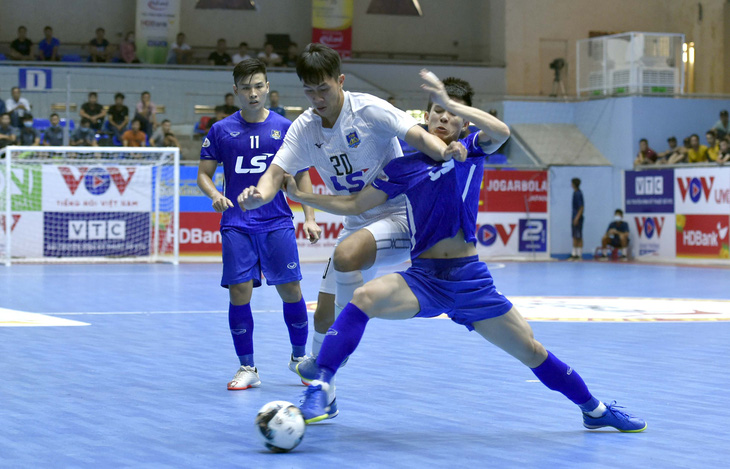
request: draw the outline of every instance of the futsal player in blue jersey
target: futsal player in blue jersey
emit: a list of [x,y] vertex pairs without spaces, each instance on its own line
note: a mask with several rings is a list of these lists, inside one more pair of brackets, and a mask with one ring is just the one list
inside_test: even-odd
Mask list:
[[[283,315],[288,328],[292,351],[289,366],[292,371],[304,357],[308,330],[306,306],[300,288],[301,275],[292,214],[284,195],[280,193],[258,211],[243,211],[232,202],[243,189],[257,183],[281,145],[291,122],[278,114],[265,109],[269,86],[264,63],[257,59],[249,59],[239,63],[233,70],[234,84],[233,89],[240,102],[241,110],[215,123],[206,137],[202,146],[197,180],[200,188],[213,202],[213,208],[218,212],[222,212],[221,227],[223,270],[221,285],[229,290],[229,325],[240,367],[228,385],[228,390],[240,390],[261,385],[254,361],[253,336],[254,325],[250,304],[253,288],[261,285],[262,271],[268,284],[275,286],[283,302]],[[314,221],[314,210],[303,206],[305,215],[304,233],[312,242],[316,242],[321,231]],[[225,194],[219,193],[212,179],[219,163],[223,165]],[[297,180],[301,187],[312,189],[307,171],[297,174]]]
[[[412,265],[409,269],[372,280],[356,290],[352,299],[328,331],[317,359],[318,375],[306,391],[301,407],[306,423],[312,423],[329,418],[329,412],[336,406],[334,392],[329,383],[344,359],[356,349],[370,318],[405,319],[416,317],[433,317],[445,313],[455,322],[473,330],[523,363],[549,388],[560,392],[581,408],[585,428],[592,429],[609,426],[625,432],[641,432],[647,427],[645,422],[622,411],[614,404],[606,405],[591,395],[579,374],[562,362],[535,340],[530,326],[506,297],[497,291],[487,266],[478,260],[475,244],[476,217],[485,156],[499,148],[509,136],[509,128],[497,119],[471,106],[472,89],[464,80],[448,79],[442,84],[431,72],[423,71],[424,89],[431,94],[426,118],[429,131],[450,145],[461,144],[467,149],[465,161],[436,162],[420,153],[393,160],[385,167],[382,175],[359,193],[348,196],[316,196],[299,191],[293,178],[287,176],[285,183],[290,198],[333,213],[354,214],[366,210],[400,194],[405,194],[411,238]],[[460,132],[466,129],[469,121],[481,130],[457,142]]]

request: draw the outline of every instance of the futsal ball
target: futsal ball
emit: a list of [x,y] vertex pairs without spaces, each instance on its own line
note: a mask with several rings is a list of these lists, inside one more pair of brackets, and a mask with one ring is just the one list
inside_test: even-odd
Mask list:
[[261,438],[268,449],[274,452],[281,453],[290,451],[298,445],[304,437],[305,431],[305,422],[300,409],[290,402],[282,401],[273,401],[264,405],[259,411],[256,417],[255,422],[256,432]]

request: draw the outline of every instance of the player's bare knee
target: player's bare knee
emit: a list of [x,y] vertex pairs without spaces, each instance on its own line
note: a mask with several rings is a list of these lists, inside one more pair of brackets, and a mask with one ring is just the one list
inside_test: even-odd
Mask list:
[[370,287],[366,284],[356,289],[353,295],[351,302],[356,306],[362,311],[368,313],[373,310],[375,303],[375,299],[373,295]]
[[333,266],[336,271],[343,272],[350,272],[360,270],[362,270],[363,263],[357,251],[342,249],[338,246],[335,251],[333,257]]
[[299,301],[302,297],[300,286],[299,282],[291,282],[289,283],[275,286],[283,302],[288,303],[295,303]]

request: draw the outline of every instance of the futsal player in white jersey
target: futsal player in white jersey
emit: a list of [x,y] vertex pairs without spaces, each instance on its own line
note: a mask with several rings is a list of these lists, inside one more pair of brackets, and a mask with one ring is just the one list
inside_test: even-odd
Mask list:
[[[297,61],[296,71],[311,107],[294,121],[272,163],[256,186],[244,190],[238,198],[239,205],[246,210],[253,210],[270,201],[279,192],[285,173],[294,174],[305,168],[314,167],[333,194],[348,195],[360,191],[374,180],[388,162],[402,155],[398,138],[437,161],[449,160],[452,156],[441,139],[428,133],[410,116],[384,100],[368,94],[343,91],[345,77],[340,70],[340,57],[335,51],[321,44],[313,43],[307,46]],[[335,250],[324,272],[314,319],[315,330],[311,356],[296,367],[303,383],[313,379],[316,372],[315,360],[327,330],[334,321],[336,315],[351,299],[355,289],[374,277],[378,266],[399,264],[409,259],[410,244],[403,197],[399,197],[359,215],[344,217],[344,229],[339,236]]]

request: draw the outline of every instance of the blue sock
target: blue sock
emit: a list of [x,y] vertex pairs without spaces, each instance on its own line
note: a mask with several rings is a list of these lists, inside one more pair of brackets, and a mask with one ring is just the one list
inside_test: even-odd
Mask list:
[[297,303],[283,303],[283,311],[284,317],[289,333],[290,341],[292,345],[292,355],[295,357],[300,357],[306,354],[305,350],[308,332],[308,320],[305,301],[302,297]]
[[250,304],[240,305],[229,304],[229,325],[236,353],[242,366],[254,366],[253,351],[253,338],[254,324]]
[[316,379],[329,382],[347,356],[353,353],[363,336],[369,317],[353,304],[349,302],[327,332],[317,359],[317,364],[322,370]]
[[[548,351],[548,357],[542,364],[531,370],[545,386],[552,390],[560,392],[577,405],[581,406],[581,409],[585,411],[592,411],[598,406],[600,402],[592,396],[584,382],[577,372],[573,370],[567,365],[555,357],[552,353]],[[583,406],[589,407],[595,400],[595,405],[587,410],[583,409]]]

